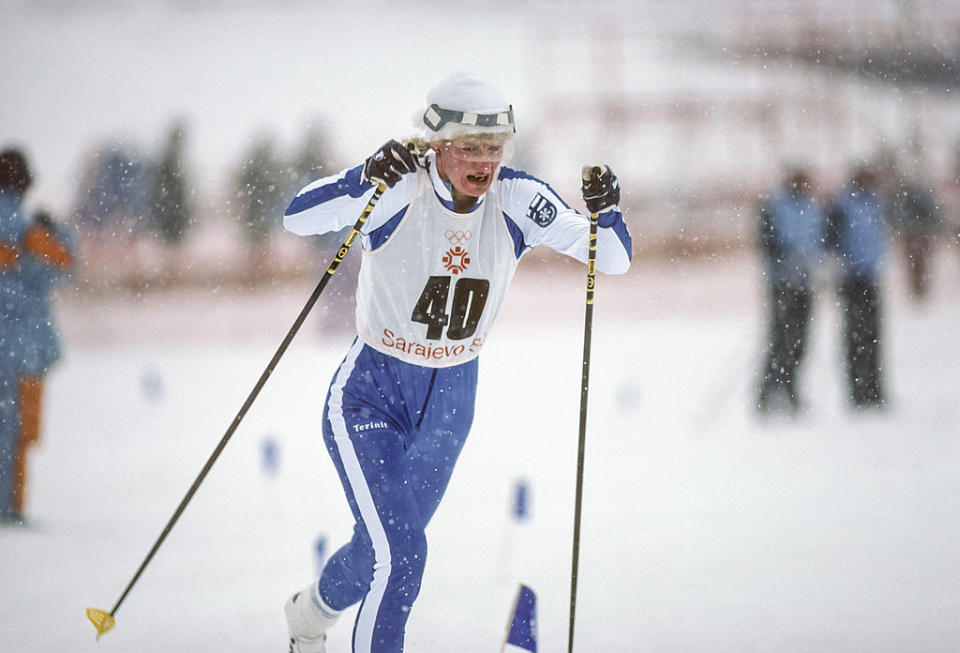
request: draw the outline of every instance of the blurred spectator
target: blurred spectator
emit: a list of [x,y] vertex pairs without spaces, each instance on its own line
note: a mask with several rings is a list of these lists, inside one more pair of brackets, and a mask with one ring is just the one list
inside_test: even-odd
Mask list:
[[25,216],[22,199],[33,181],[25,157],[17,149],[0,152],[0,452],[0,522],[19,524],[23,521],[26,448],[38,438],[43,375],[59,354],[47,298],[52,284],[69,270],[71,263],[69,239],[44,213],[31,222]]
[[882,261],[886,253],[888,234],[885,203],[880,194],[877,175],[870,166],[862,165],[854,169],[850,182],[838,192],[829,211],[829,242],[838,257],[840,271],[839,292],[844,315],[844,349],[849,399],[856,408],[880,408],[885,402],[881,373],[881,302],[879,282]]
[[49,214],[38,210],[24,240],[25,251],[21,258],[21,272],[27,292],[23,298],[26,333],[24,367],[19,380],[21,428],[20,450],[17,460],[15,501],[20,514],[24,514],[27,470],[26,461],[29,448],[39,440],[40,434],[44,376],[61,355],[59,339],[51,308],[51,293],[54,286],[66,279],[73,266],[73,251],[71,235],[65,227],[54,222]]
[[941,225],[941,218],[937,199],[931,189],[913,179],[906,178],[897,182],[889,200],[889,219],[895,235],[902,247],[908,274],[912,296],[918,300],[924,299],[929,288],[929,262]]
[[19,382],[26,353],[27,334],[23,300],[27,293],[25,282],[20,272],[22,254],[22,247],[29,225],[23,210],[22,200],[32,181],[25,157],[18,150],[5,150],[0,155],[0,523],[20,523],[22,516],[16,505],[15,463],[19,455],[21,423],[19,405]]
[[764,259],[769,296],[769,320],[765,361],[762,369],[757,404],[758,411],[765,412],[771,409],[797,411],[801,406],[798,390],[797,371],[804,355],[813,300],[816,271],[823,259],[827,222],[824,210],[813,195],[810,176],[803,167],[787,171],[782,185],[761,205],[758,218],[759,246]]

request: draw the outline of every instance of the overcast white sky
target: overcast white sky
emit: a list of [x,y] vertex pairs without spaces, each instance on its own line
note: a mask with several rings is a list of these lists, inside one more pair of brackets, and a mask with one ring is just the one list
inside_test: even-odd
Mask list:
[[83,154],[105,139],[121,138],[140,149],[159,148],[169,123],[179,115],[189,121],[189,152],[203,182],[214,183],[249,141],[261,131],[271,131],[289,145],[310,120],[327,121],[336,145],[354,159],[392,136],[411,132],[411,119],[429,87],[454,69],[468,69],[494,78],[512,96],[518,95],[523,69],[517,65],[522,38],[520,25],[512,27],[506,15],[494,12],[479,20],[456,11],[443,13],[408,9],[392,13],[375,7],[362,13],[339,3],[215,3],[205,10],[186,9],[175,2],[106,3],[84,11],[56,10],[30,3],[10,3],[0,24],[0,86],[6,101],[0,104],[0,143],[20,145],[27,151],[38,176],[33,199],[61,206],[73,197],[72,180]]
[[[335,146],[348,161],[359,160],[389,137],[407,136],[428,88],[454,70],[468,70],[495,80],[514,104],[520,129],[529,130],[553,88],[592,98],[603,94],[603,83],[617,85],[619,76],[603,70],[604,46],[588,45],[582,35],[603,37],[605,27],[645,35],[641,49],[628,53],[644,70],[629,69],[630,80],[641,79],[643,94],[686,76],[686,84],[716,84],[716,74],[698,74],[671,59],[683,53],[655,51],[671,31],[698,29],[730,34],[760,12],[777,19],[791,3],[754,3],[731,0],[719,8],[704,0],[684,0],[672,3],[611,1],[596,7],[568,1],[475,2],[426,0],[403,4],[372,0],[356,6],[341,2],[294,0],[271,2],[252,0],[95,0],[81,4],[59,0],[0,0],[0,146],[18,145],[27,151],[38,179],[30,201],[65,211],[73,201],[75,177],[85,156],[98,145],[118,139],[141,150],[158,150],[172,121],[181,117],[188,121],[188,157],[204,191],[221,181],[253,138],[268,130],[291,149],[308,122],[324,121]],[[864,3],[850,0],[838,9],[825,0],[804,0],[812,15],[850,11]],[[877,15],[891,15],[899,2],[870,3]],[[919,0],[915,5],[937,5],[941,0]]]

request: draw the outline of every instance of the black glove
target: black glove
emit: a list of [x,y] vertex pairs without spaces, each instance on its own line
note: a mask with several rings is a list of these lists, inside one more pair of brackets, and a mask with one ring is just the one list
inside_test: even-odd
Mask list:
[[391,139],[365,161],[362,177],[363,180],[375,184],[383,183],[392,188],[401,178],[404,174],[415,172],[417,165],[413,155],[403,144]]
[[598,166],[584,166],[582,173],[582,195],[589,212],[597,214],[619,204],[620,198],[620,189],[619,180],[609,167],[605,165],[602,168]]

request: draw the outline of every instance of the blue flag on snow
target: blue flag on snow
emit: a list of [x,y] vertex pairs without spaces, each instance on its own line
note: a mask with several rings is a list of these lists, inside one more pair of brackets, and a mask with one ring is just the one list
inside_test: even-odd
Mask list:
[[518,590],[509,628],[503,649],[503,653],[515,653],[520,652],[537,653],[537,635],[536,596],[533,590],[526,586],[521,584]]

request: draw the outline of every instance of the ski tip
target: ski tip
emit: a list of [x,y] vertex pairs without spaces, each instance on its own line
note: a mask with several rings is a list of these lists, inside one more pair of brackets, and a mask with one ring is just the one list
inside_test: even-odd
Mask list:
[[504,653],[537,653],[537,631],[536,594],[530,587],[521,584],[518,589],[512,612],[511,619],[503,649]]
[[110,630],[115,626],[115,619],[111,614],[105,611],[87,607],[86,612],[88,618],[97,630],[97,641],[104,634]]

